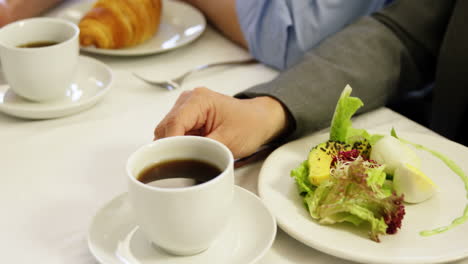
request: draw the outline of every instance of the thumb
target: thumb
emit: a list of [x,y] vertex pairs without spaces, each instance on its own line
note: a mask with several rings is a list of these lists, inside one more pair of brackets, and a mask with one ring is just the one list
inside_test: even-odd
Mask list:
[[174,136],[179,136],[184,135],[190,131],[197,130],[203,127],[204,121],[203,115],[197,112],[190,109],[185,108],[183,109],[179,109],[179,111],[174,111],[168,114],[161,122],[156,128],[154,132],[155,139]]
[[221,131],[220,133],[220,129],[217,129],[206,135],[206,137],[217,141],[229,147],[228,144],[225,139],[225,135],[224,137]]
[[242,157],[243,153],[243,147],[244,147],[241,143],[241,142],[234,140],[236,135],[233,133],[228,129],[225,130],[221,129],[217,129],[205,136],[211,139],[215,140],[223,144],[230,149],[235,159]]

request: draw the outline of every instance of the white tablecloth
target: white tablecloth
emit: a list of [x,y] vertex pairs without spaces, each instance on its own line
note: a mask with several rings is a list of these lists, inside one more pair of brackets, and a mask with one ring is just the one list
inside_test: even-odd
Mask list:
[[[19,119],[0,114],[0,263],[62,263],[73,264],[96,263],[87,246],[86,240],[88,227],[93,216],[102,205],[117,195],[126,191],[124,166],[127,158],[136,148],[152,140],[154,127],[164,116],[182,91],[198,86],[206,86],[216,91],[231,95],[255,84],[271,80],[278,73],[260,64],[237,67],[219,68],[205,71],[189,77],[181,90],[171,92],[145,84],[132,76],[131,72],[136,72],[159,79],[163,79],[174,76],[197,65],[218,61],[247,58],[249,54],[226,39],[209,27],[201,38],[190,45],[164,54],[141,57],[110,57],[81,54],[94,57],[111,66],[115,78],[111,91],[101,102],[91,109],[72,116],[51,120],[33,121]],[[340,259],[329,256],[299,243],[279,229],[273,246],[259,263],[263,264],[332,263],[345,263]],[[434,133],[386,108],[382,108],[359,117],[354,121],[356,126],[377,129],[389,129],[393,126],[400,131]],[[257,178],[262,162],[258,162],[236,170],[236,183],[256,194]],[[59,9],[71,4],[66,2]],[[466,259],[458,263],[468,263]]]

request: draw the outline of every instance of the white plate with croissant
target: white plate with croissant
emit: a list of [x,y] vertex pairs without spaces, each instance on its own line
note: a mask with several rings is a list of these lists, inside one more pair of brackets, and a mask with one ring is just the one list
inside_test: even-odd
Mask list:
[[167,0],[89,0],[87,1],[74,1],[69,7],[62,10],[56,16],[73,22],[79,25],[81,49],[87,52],[98,54],[121,56],[134,56],[154,54],[174,49],[185,45],[197,39],[204,31],[206,27],[206,19],[200,11],[185,3],[177,1]]

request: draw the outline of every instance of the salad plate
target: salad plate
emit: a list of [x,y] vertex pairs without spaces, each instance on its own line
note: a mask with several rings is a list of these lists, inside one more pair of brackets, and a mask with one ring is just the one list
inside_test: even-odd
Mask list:
[[142,264],[198,264],[213,263],[252,264],[259,260],[271,247],[276,235],[276,223],[274,218],[258,197],[243,188],[236,186],[232,208],[232,217],[226,228],[210,248],[199,254],[191,256],[176,256],[168,254],[147,240],[136,224],[131,213],[131,208],[126,193],[119,196],[108,203],[95,215],[90,227],[88,237],[88,245],[91,252],[99,262],[109,264],[135,263]]
[[[343,223],[331,225],[323,225],[312,219],[305,207],[294,180],[289,173],[306,159],[311,148],[329,139],[329,134],[314,134],[289,143],[275,150],[265,161],[260,172],[258,187],[260,197],[276,218],[280,228],[299,241],[322,252],[341,258],[358,262],[375,263],[439,263],[461,259],[468,255],[468,223],[462,224],[448,231],[430,236],[421,236],[419,232],[449,225],[456,218],[463,215],[467,201],[467,195],[463,181],[449,168],[440,160],[431,154],[421,150],[414,150],[422,159],[422,171],[432,179],[438,187],[437,193],[428,200],[418,204],[405,204],[406,214],[403,220],[401,229],[395,234],[382,236],[380,243],[370,240],[366,231],[350,224]],[[446,155],[465,171],[468,171],[468,148],[443,138],[411,133],[398,133],[401,138],[423,145]],[[391,132],[377,131],[381,134],[388,134]]]
[[[82,46],[81,50],[87,52],[96,54],[118,56],[137,56],[154,54],[164,52],[181,47],[192,42],[200,36],[206,28],[206,19],[200,11],[185,3],[178,1],[163,0],[163,8],[160,26],[158,30],[152,38],[143,43],[133,47],[118,49],[102,49],[94,47],[86,47]],[[77,1],[53,16],[68,20],[74,23],[78,24],[81,18],[85,15],[87,11],[91,9],[95,1]]]

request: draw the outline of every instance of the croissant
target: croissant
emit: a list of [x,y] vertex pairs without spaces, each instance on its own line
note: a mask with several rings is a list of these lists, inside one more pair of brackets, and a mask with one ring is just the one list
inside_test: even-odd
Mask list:
[[80,33],[80,45],[87,46],[93,45],[98,48],[109,49],[116,49],[133,46],[141,43],[152,37],[158,30],[161,17],[162,5],[161,0],[98,0],[94,5],[92,9],[86,13],[79,23]]

